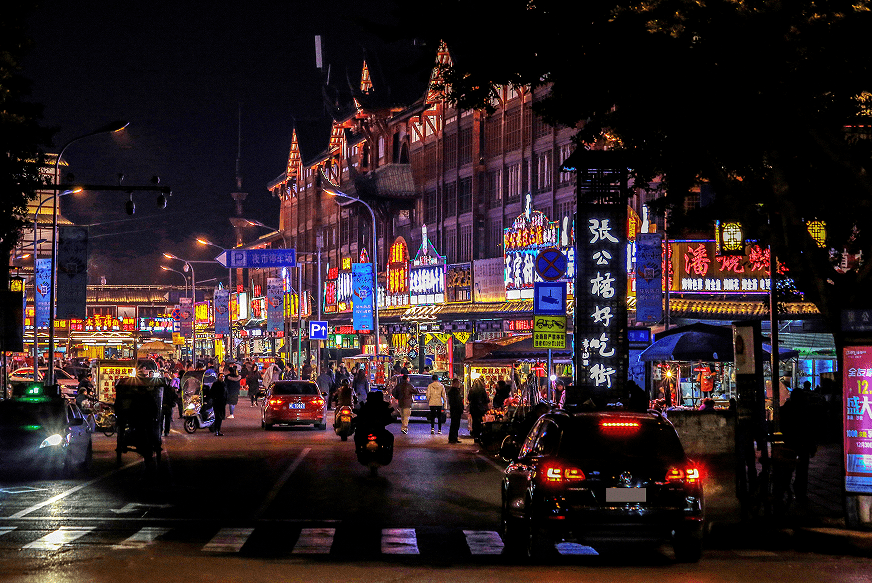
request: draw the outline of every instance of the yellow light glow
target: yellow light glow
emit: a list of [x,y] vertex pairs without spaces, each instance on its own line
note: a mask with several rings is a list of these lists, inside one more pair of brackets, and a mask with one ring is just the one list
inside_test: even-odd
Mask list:
[[825,248],[826,244],[826,235],[827,237],[826,222],[816,219],[806,222],[807,230],[816,243],[819,248]]
[[740,251],[744,249],[744,239],[741,224],[737,222],[724,223],[722,230],[722,246],[725,251]]

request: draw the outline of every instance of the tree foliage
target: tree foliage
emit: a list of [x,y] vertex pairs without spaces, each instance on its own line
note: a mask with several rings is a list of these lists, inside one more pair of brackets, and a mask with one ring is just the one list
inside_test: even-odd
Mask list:
[[29,93],[29,82],[20,75],[19,61],[28,47],[23,8],[8,8],[0,22],[0,257],[7,258],[21,238],[23,228],[29,224],[27,217],[27,203],[34,198],[41,183],[39,172],[44,160],[42,147],[50,143],[51,132],[39,125],[42,107],[25,101]]
[[[497,85],[549,87],[547,97],[533,106],[548,122],[578,128],[578,146],[626,150],[636,187],[654,190],[664,208],[670,209],[670,231],[673,236],[695,230],[711,233],[714,218],[743,220],[751,236],[772,247],[808,300],[814,302],[835,331],[841,307],[868,307],[872,296],[872,238],[866,234],[872,199],[870,176],[872,55],[864,45],[872,20],[867,2],[843,0],[663,0],[562,2],[557,0],[506,0],[497,4],[476,0],[438,0],[425,6],[433,25],[425,34],[446,41],[454,62],[443,74],[452,101],[465,108],[487,108]],[[716,192],[715,202],[694,213],[684,213],[684,197],[705,182]],[[824,219],[829,233],[826,248],[819,248],[807,232],[806,220]],[[836,268],[845,250],[863,255],[863,266],[844,272]],[[423,14],[405,16],[424,23]],[[454,16],[433,19],[434,14]]]

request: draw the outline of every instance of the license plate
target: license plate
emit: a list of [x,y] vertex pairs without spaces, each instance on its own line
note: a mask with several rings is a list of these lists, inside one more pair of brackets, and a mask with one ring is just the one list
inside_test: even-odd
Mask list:
[[606,503],[629,503],[646,502],[646,488],[606,488]]
[[424,395],[413,395],[413,400],[416,401],[424,401],[426,398],[426,396]]
[[341,417],[340,415],[340,421],[344,423],[350,423],[351,421],[351,416],[346,415],[342,415]]
[[289,405],[290,410],[291,409],[305,409],[305,404],[301,403],[293,403]]

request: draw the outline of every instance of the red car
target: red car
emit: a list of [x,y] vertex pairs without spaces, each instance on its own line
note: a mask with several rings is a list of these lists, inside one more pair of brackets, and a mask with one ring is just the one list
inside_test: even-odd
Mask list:
[[326,429],[327,404],[325,395],[320,392],[315,382],[302,380],[284,380],[274,382],[268,389],[262,405],[262,428],[269,430],[276,424],[297,425],[311,424],[322,430]]

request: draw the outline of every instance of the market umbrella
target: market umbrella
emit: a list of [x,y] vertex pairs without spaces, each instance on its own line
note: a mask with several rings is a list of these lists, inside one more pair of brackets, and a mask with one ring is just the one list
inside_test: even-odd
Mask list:
[[139,346],[139,350],[147,352],[170,352],[174,351],[174,346],[159,340],[155,340],[146,343]]
[[722,327],[702,324],[694,324],[684,327],[678,328],[659,334],[654,343],[642,352],[639,356],[639,361],[703,361],[707,362],[722,361],[732,361],[734,357],[732,334],[731,329]]

